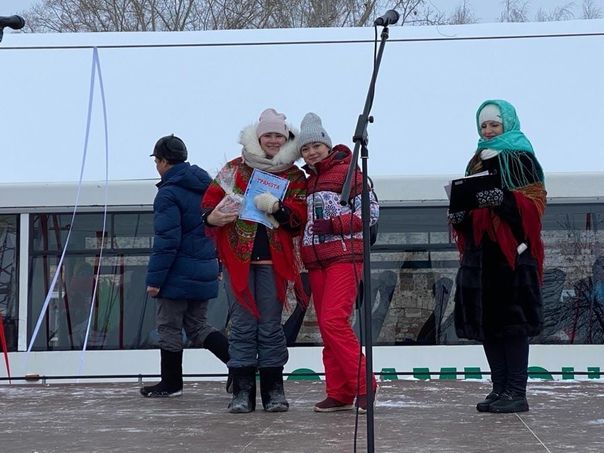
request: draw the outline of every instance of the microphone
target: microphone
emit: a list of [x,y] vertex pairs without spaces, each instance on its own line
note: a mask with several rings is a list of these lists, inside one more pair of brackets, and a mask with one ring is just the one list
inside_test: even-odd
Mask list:
[[[314,207],[315,219],[323,219],[324,217],[324,204],[322,199],[320,198],[315,198],[313,201]],[[318,235],[319,243],[323,243],[325,241],[325,237],[322,233]]]
[[8,16],[9,17],[0,16],[0,30],[6,27],[16,30],[22,29],[24,27],[25,23],[24,19],[20,16],[16,15]]
[[388,10],[385,14],[379,17],[374,21],[374,25],[377,26],[382,26],[386,27],[390,25],[396,24],[399,19],[399,14],[397,11],[393,10]]

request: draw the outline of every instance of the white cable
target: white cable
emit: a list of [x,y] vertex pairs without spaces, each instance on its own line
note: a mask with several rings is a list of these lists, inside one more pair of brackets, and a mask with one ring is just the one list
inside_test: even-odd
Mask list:
[[79,178],[74,206],[68,232],[58,265],[52,280],[33,332],[27,351],[30,353],[49,305],[52,294],[59,276],[61,272],[63,263],[68,246],[75,221],[76,214],[78,209],[84,171],[87,155],[91,118],[93,91],[95,76],[95,65],[93,60],[91,77],[88,112],[86,129],[83,153]]
[[524,421],[518,414],[519,413],[515,413],[516,417],[521,421],[528,430],[535,438],[544,448],[548,453],[552,453],[550,449],[546,446],[536,434]]
[[[90,328],[94,309],[94,305],[101,271],[105,239],[108,199],[108,164],[109,160],[108,145],[108,135],[107,116],[103,82],[102,75],[98,53],[96,46],[93,50],[93,73],[95,69],[98,71],[103,111],[105,147],[105,170],[104,193],[104,199],[103,222],[97,271],[95,278],[95,282],[91,298],[89,314],[86,332],[80,359],[80,375],[84,365],[84,353],[86,350],[90,332]],[[91,86],[91,101],[95,86]]]

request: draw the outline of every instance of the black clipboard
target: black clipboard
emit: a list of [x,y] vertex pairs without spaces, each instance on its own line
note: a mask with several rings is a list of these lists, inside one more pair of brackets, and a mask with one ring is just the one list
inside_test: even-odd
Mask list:
[[449,210],[451,212],[465,211],[477,208],[478,204],[476,197],[476,193],[486,190],[497,188],[500,183],[495,173],[487,174],[456,179],[451,181],[451,188]]

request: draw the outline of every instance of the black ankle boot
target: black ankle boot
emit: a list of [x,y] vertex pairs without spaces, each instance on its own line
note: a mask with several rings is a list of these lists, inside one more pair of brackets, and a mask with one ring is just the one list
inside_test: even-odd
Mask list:
[[142,396],[149,397],[174,397],[181,396],[183,387],[182,372],[182,350],[178,352],[174,352],[160,349],[161,357],[161,380],[157,385],[141,387],[140,392]]
[[487,395],[484,400],[478,403],[477,402],[476,409],[480,412],[488,412],[489,410],[490,405],[499,398],[500,394],[494,391],[493,391]]
[[260,382],[262,403],[265,411],[270,412],[286,412],[289,408],[289,404],[286,399],[284,391],[283,378],[283,367],[267,367],[265,368],[260,368]]
[[524,412],[529,410],[529,406],[525,395],[515,394],[505,390],[496,401],[492,402],[489,406],[488,411],[492,413],[507,413]]
[[229,413],[248,413],[255,410],[256,390],[255,367],[239,367],[237,368],[231,368],[230,371],[233,377],[233,395],[231,403],[229,405]]

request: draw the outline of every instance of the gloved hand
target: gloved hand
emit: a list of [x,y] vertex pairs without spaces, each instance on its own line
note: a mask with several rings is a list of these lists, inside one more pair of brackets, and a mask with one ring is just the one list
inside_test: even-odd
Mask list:
[[279,223],[272,214],[266,214],[266,216],[269,221],[274,229],[281,227]]
[[497,156],[500,152],[499,150],[491,149],[488,148],[481,151],[480,156],[481,160],[487,160]]
[[269,214],[275,213],[279,208],[279,199],[267,191],[263,193],[258,195],[254,197],[254,201],[256,208],[260,210]]
[[476,193],[476,197],[479,208],[492,207],[496,207],[501,205],[503,201],[504,196],[504,192],[498,188],[491,189],[482,191]]
[[465,211],[459,211],[455,212],[449,212],[447,218],[448,216],[448,223],[454,225],[456,225],[462,223],[465,217]]
[[320,235],[329,234],[333,233],[333,229],[332,225],[331,220],[327,219],[315,219],[312,225],[312,230],[313,234]]

